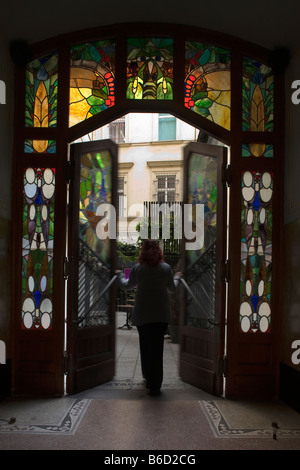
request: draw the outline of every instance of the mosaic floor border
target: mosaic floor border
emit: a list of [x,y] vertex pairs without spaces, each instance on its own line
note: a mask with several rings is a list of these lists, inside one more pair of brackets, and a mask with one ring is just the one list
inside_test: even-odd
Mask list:
[[68,435],[73,435],[76,431],[91,401],[88,399],[82,399],[78,400],[74,400],[70,407],[64,415],[62,419],[56,424],[19,424],[17,415],[15,421],[10,424],[9,421],[13,419],[0,419],[0,433],[9,433],[36,434],[55,435],[59,434]]
[[[115,379],[98,387],[103,390],[145,390],[145,383],[143,380],[121,379]],[[162,388],[165,390],[184,390],[188,387],[179,379],[172,380],[167,380],[163,382]]]
[[276,431],[274,436],[273,432],[272,423],[270,420],[270,428],[265,428],[255,427],[243,428],[241,427],[237,428],[229,425],[227,420],[215,401],[199,401],[201,407],[210,425],[215,437],[222,438],[256,438],[260,437],[265,438],[274,438],[278,439],[283,438],[300,438],[300,424],[298,429],[294,428],[288,429],[282,429],[279,427]]

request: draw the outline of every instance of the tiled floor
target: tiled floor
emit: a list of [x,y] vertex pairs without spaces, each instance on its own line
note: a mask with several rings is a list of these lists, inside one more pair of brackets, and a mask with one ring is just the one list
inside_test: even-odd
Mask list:
[[[132,384],[132,388],[139,388],[143,381],[141,369],[139,350],[139,341],[137,329],[134,326],[130,331],[126,328],[121,328],[125,323],[126,318],[124,314],[120,312],[118,316],[116,340],[116,372],[113,383],[117,384],[119,382],[127,382]],[[163,388],[178,390],[184,390],[187,386],[180,379],[178,371],[179,349],[179,345],[171,342],[171,338],[166,336],[164,346],[164,375]]]
[[[241,449],[256,450],[300,449],[300,415],[282,403],[258,403],[234,402],[213,396],[180,380],[178,371],[179,345],[171,342],[169,338],[165,338],[164,359],[164,377],[161,397],[149,397],[142,379],[139,354],[139,342],[137,329],[118,328],[124,325],[126,318],[125,313],[119,313],[117,327],[116,372],[112,381],[75,395],[52,399],[10,399],[0,403],[0,449],[82,450],[86,449],[97,450],[146,450],[194,449],[199,450]],[[278,424],[277,438],[272,437],[272,424],[275,420]]]

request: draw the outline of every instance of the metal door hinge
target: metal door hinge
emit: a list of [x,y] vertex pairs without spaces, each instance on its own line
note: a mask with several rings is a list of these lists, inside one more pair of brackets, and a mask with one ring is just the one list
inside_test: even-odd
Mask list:
[[219,357],[218,362],[218,375],[221,377],[227,377],[228,373],[228,357],[226,356],[222,356],[224,357]]
[[64,375],[67,375],[71,373],[72,361],[72,355],[67,353],[65,350],[63,358],[63,367]]
[[228,260],[222,260],[221,263],[221,280],[228,283],[230,279],[230,261]]
[[73,179],[73,174],[74,174],[73,170],[73,166],[71,161],[69,159],[66,163],[66,179],[67,183],[70,183]]
[[232,182],[232,174],[231,165],[225,165],[223,171],[223,183],[227,185],[227,187],[230,187]]
[[65,257],[64,260],[64,279],[67,280],[72,276],[73,268],[73,259],[71,258]]

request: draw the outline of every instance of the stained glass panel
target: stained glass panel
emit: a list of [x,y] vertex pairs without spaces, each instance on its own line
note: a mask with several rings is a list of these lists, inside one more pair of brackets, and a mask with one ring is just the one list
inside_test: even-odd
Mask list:
[[22,327],[25,329],[48,329],[52,328],[53,312],[52,290],[53,284],[53,256],[54,234],[54,208],[55,186],[55,170],[50,168],[27,168],[24,174],[23,197],[23,227],[22,250]]
[[169,100],[173,99],[173,39],[169,38],[129,38],[127,44],[127,99],[140,99]]
[[195,153],[192,153],[188,161],[188,196],[187,203],[192,205],[193,209],[203,207],[203,214],[197,217],[196,210],[192,212],[192,223],[193,231],[198,228],[202,238],[200,248],[186,250],[187,267],[186,272],[186,279],[189,286],[203,307],[204,313],[193,300],[186,303],[186,323],[187,325],[210,329],[211,325],[206,318],[214,319],[215,309],[216,244],[217,224],[217,162],[216,158]]
[[187,41],[185,45],[185,88],[184,103],[186,107],[206,118],[227,129],[230,130],[231,85],[230,72],[230,51],[222,48],[197,42]]
[[25,126],[39,128],[56,127],[57,123],[57,102],[58,80],[58,54],[56,53],[32,61],[27,64],[26,73],[25,113]]
[[244,56],[243,61],[243,79],[242,112],[243,130],[248,131],[269,132],[273,131],[274,125],[273,121],[274,105],[274,76],[271,68],[253,59]]
[[274,146],[263,143],[251,143],[249,144],[243,144],[242,147],[242,157],[260,157],[273,158],[274,156]]
[[108,238],[105,240],[98,236],[97,226],[103,217],[97,214],[97,210],[101,204],[112,204],[112,165],[111,156],[109,151],[95,152],[83,154],[81,158],[80,187],[79,210],[79,236],[81,241],[106,264],[110,264],[110,244]]
[[115,40],[102,40],[96,42],[77,45],[71,47],[70,80],[69,115],[69,127],[73,126],[111,107],[115,104]]
[[246,333],[250,332],[253,333],[258,332],[265,333],[270,331],[271,315],[271,303],[272,261],[272,208],[273,186],[273,177],[271,173],[267,172],[262,173],[246,171],[242,176],[242,211],[241,215],[242,225],[241,248],[241,273],[240,294],[241,298],[240,309],[240,327],[241,331]]
[[24,153],[37,154],[43,153],[50,154],[55,154],[56,152],[56,140],[38,140],[26,139],[24,145]]

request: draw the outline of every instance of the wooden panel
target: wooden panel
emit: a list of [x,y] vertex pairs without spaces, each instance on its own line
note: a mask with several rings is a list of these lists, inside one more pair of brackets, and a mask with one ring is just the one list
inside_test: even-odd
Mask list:
[[182,380],[193,385],[193,386],[198,387],[204,390],[208,390],[210,391],[215,389],[215,385],[216,379],[214,371],[200,367],[191,363],[191,361],[185,362],[183,357],[180,363],[180,376]]
[[238,350],[239,351],[238,358],[238,366],[243,366],[248,365],[255,366],[253,365],[259,366],[270,365],[272,361],[272,354],[271,345],[265,343],[261,344],[257,343],[252,344],[242,343],[238,343]]
[[242,399],[258,399],[256,398],[265,399],[270,398],[274,394],[274,390],[276,386],[274,375],[261,375],[257,373],[251,375],[236,375],[234,378],[234,390],[237,398]]
[[[42,333],[36,331],[36,335],[29,334],[29,338],[22,338],[19,342],[19,356],[17,362],[19,366],[15,376],[15,388],[18,394],[23,393],[42,396],[45,395],[63,395],[63,390],[60,384],[61,380],[57,380],[57,377],[62,377],[62,357],[61,355],[58,368],[58,356],[55,350],[55,344],[52,333],[48,334],[48,338]],[[27,331],[24,335],[28,335]]]
[[52,335],[48,340],[42,339],[31,340],[29,339],[24,339],[20,340],[20,361],[24,364],[27,362],[33,362],[35,363],[46,362],[50,363],[53,358],[53,346],[52,342],[53,340]]
[[75,382],[74,386],[77,393],[84,390],[91,388],[95,386],[95,384],[100,384],[111,380],[112,376],[114,372],[114,357],[110,360],[104,361],[89,366],[82,369],[80,369],[80,365],[75,373]]
[[33,395],[52,396],[56,395],[61,396],[63,392],[57,393],[59,385],[56,380],[56,373],[45,373],[44,370],[43,363],[41,363],[40,366],[41,371],[38,373],[34,373],[28,372],[24,367],[24,373],[16,373],[15,380],[16,388],[19,394]]

